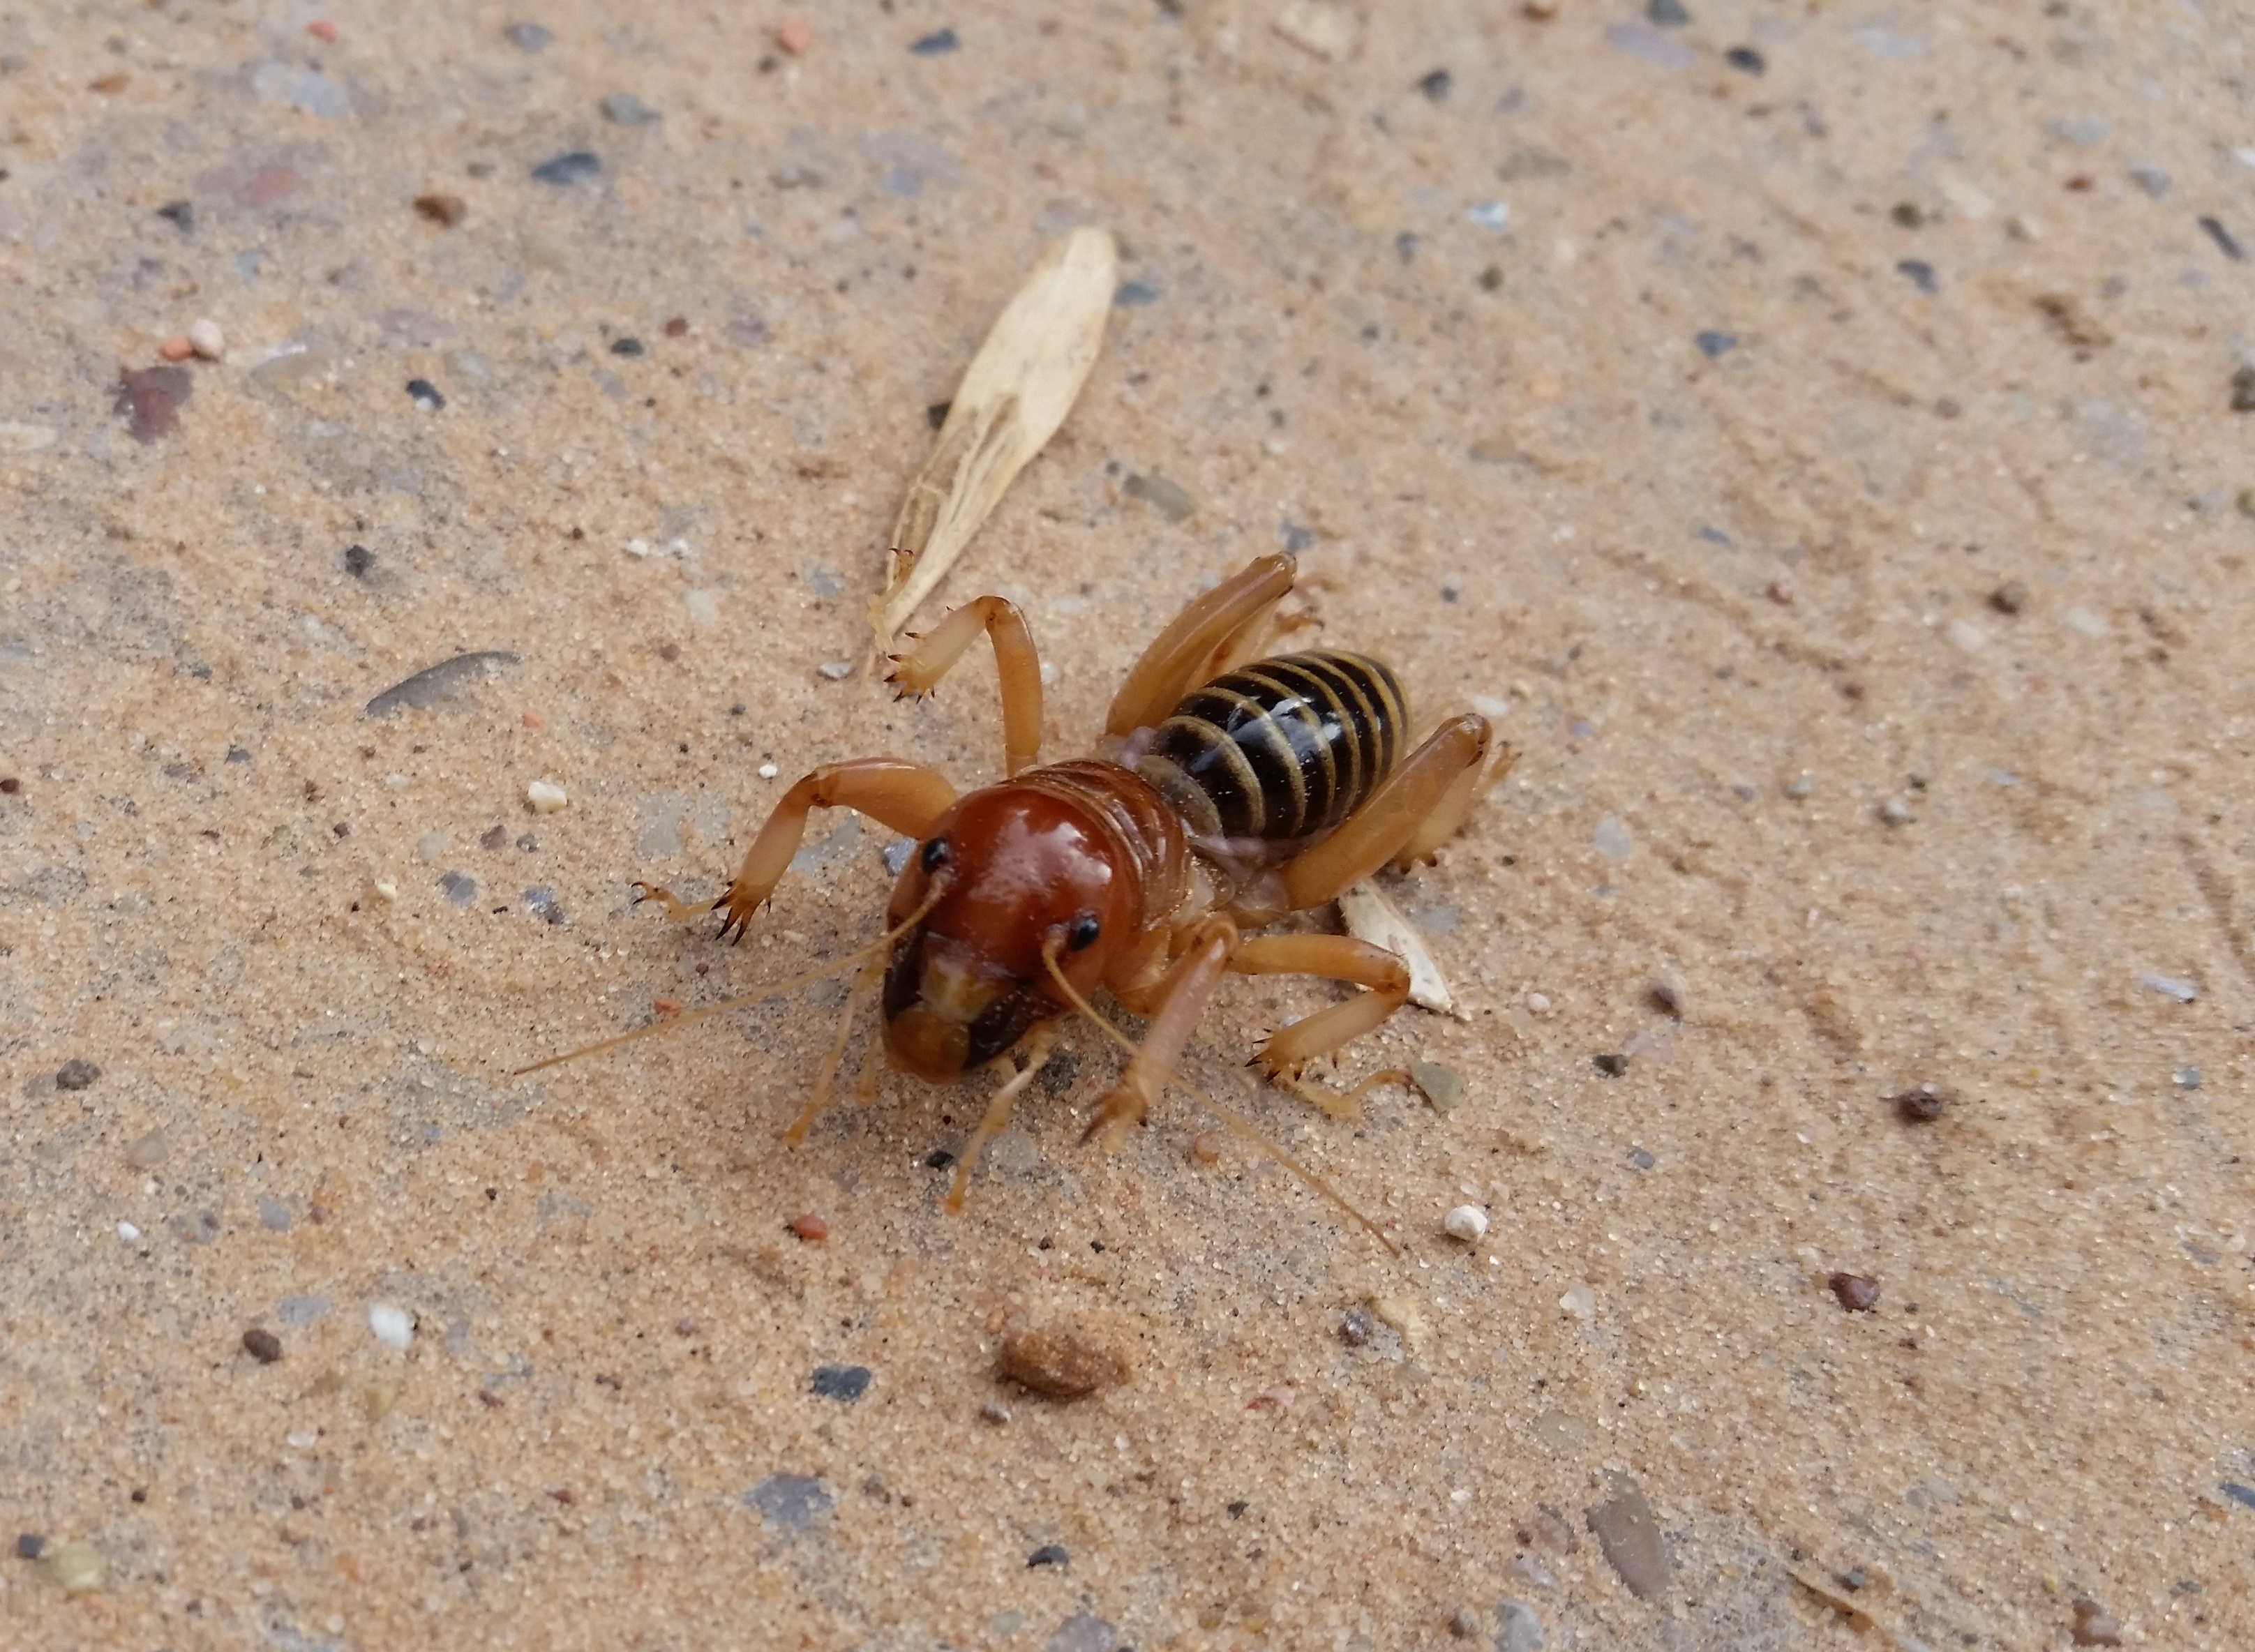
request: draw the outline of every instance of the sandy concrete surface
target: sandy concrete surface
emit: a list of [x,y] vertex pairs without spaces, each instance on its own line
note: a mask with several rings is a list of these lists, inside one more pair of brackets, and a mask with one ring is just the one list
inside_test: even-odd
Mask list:
[[[2255,1645],[2255,1175],[2248,1095],[2255,965],[2251,696],[2255,174],[2247,15],[2218,4],[1514,5],[890,0],[786,14],[751,5],[13,2],[0,21],[0,1643],[39,1648],[1728,1648]],[[1423,1059],[1464,1081],[1446,1111],[1387,1088],[1343,1124],[1252,1079],[1256,1036],[1338,993],[1296,980],[1227,983],[1185,1072],[1255,1118],[1398,1236],[1397,1259],[1178,1096],[1113,1159],[1077,1141],[1116,1058],[1086,1027],[950,1217],[937,1206],[984,1093],[895,1079],[781,1145],[836,1024],[837,980],[665,1040],[516,1080],[520,1064],[820,963],[876,933],[889,834],[818,818],[802,868],[741,948],[629,903],[636,877],[709,895],[790,778],[820,761],[889,751],[997,777],[992,666],[973,656],[935,702],[896,706],[862,671],[887,527],[970,353],[1041,249],[1079,222],[1117,232],[1125,284],[1088,388],[945,588],[1018,600],[1050,663],[1049,750],[1081,751],[1140,643],[1203,584],[1282,544],[1300,548],[1310,636],[1395,661],[1424,709],[1497,708],[1520,765],[1435,867],[1393,882],[1458,991],[1463,1019],[1408,1010],[1319,1081]],[[1077,1338],[1128,1378],[1064,1402],[995,1374],[1011,1328]],[[470,651],[503,657],[376,711],[392,685]],[[204,318],[224,359],[162,360]],[[1441,1231],[1466,1203],[1493,1220],[1475,1244]]]

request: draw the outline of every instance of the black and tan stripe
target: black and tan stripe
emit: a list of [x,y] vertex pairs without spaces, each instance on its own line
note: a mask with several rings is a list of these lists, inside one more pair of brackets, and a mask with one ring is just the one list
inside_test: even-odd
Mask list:
[[1398,681],[1387,668],[1366,656],[1321,650],[1263,660],[1221,676],[1190,693],[1159,728],[1137,770],[1181,811],[1194,836],[1286,840],[1299,839],[1336,826],[1364,801],[1394,766],[1408,727],[1408,703]]

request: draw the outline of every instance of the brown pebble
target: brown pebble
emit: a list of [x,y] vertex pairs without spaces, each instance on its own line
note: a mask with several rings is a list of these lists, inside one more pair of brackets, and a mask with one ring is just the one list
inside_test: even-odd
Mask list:
[[261,1364],[271,1364],[283,1358],[283,1347],[278,1339],[270,1332],[262,1327],[254,1327],[242,1333],[242,1348]]
[[13,776],[0,777],[0,792],[8,795],[16,795],[21,792],[22,785],[20,778]]
[[2018,615],[2027,608],[2029,594],[2027,587],[2020,580],[2007,580],[1994,589],[1988,597],[1989,605],[1997,612],[2007,615]]
[[996,1361],[999,1374],[1034,1391],[1057,1398],[1077,1398],[1125,1379],[1125,1367],[1117,1356],[1069,1332],[1035,1330],[1010,1332],[1003,1337]]
[[467,214],[467,204],[460,198],[451,194],[433,193],[418,196],[413,203],[416,211],[427,220],[451,228],[463,221]]
[[827,1238],[829,1230],[825,1220],[818,1213],[807,1212],[794,1217],[789,1224],[790,1230],[804,1242],[818,1242]]
[[670,338],[679,338],[685,336],[690,330],[689,323],[685,317],[676,316],[667,320],[664,325],[664,334]]
[[1201,1165],[1211,1165],[1219,1161],[1223,1154],[1224,1140],[1222,1133],[1216,1131],[1200,1132],[1192,1138],[1191,1148],[1193,1159]]
[[1538,1503],[1527,1531],[1521,1534],[1521,1542],[1540,1544],[1560,1555],[1571,1555],[1579,1550],[1579,1539],[1574,1529],[1556,1508],[1547,1503]]
[[160,345],[158,352],[161,358],[170,363],[186,360],[194,354],[193,342],[183,334],[168,339]]
[[1921,1082],[1890,1098],[1899,1114],[1907,1123],[1930,1123],[1940,1117],[1945,1109],[1947,1099],[1943,1090],[1931,1082]]
[[167,365],[123,373],[116,390],[113,411],[130,416],[129,432],[136,441],[148,445],[172,432],[177,423],[178,409],[189,399],[193,387],[193,376],[183,368]]
[[1665,1591],[1668,1581],[1668,1568],[1654,1513],[1647,1499],[1634,1483],[1623,1477],[1616,1480],[1616,1495],[1586,1511],[1589,1528],[1597,1537],[1605,1556],[1633,1594],[1641,1600],[1657,1599]]
[[678,999],[671,996],[660,996],[653,1001],[653,1012],[662,1019],[669,1019],[681,1014],[683,1006]]
[[2121,1634],[2119,1622],[2112,1613],[2093,1600],[2086,1598],[2077,1599],[2073,1606],[2074,1620],[2069,1632],[2074,1643],[2080,1646],[2113,1646],[2120,1644]]
[[130,76],[123,73],[115,73],[90,81],[88,89],[105,95],[113,95],[123,90],[130,82]]
[[1827,1283],[1844,1311],[1854,1312],[1867,1312],[1875,1310],[1879,1299],[1881,1289],[1876,1281],[1847,1272],[1836,1272],[1829,1276]]

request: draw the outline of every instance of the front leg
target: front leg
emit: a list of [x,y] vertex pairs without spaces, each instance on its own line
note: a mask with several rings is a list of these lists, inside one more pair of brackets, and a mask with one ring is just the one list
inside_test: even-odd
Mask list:
[[720,936],[741,938],[757,909],[769,898],[803,840],[809,813],[813,807],[850,807],[905,835],[922,839],[955,800],[954,788],[935,769],[895,758],[864,758],[820,767],[800,778],[779,801],[751,845],[728,889],[713,905],[727,913]]
[[988,595],[954,609],[909,655],[890,657],[896,667],[888,678],[903,699],[927,696],[983,629],[989,637],[995,655],[1003,721],[1006,774],[1014,776],[1038,762],[1043,718],[1043,698],[1038,655],[1025,621],[1016,607],[1001,596]]
[[1083,1139],[1101,1135],[1107,1152],[1119,1149],[1129,1126],[1142,1122],[1163,1085],[1171,1077],[1238,942],[1233,926],[1219,919],[1204,925],[1166,974],[1138,998],[1154,1011],[1142,1042],[1123,1072],[1120,1082],[1101,1100]]

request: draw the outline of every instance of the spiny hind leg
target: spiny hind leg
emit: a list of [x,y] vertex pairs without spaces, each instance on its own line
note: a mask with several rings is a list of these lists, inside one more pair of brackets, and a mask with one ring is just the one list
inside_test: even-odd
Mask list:
[[1360,1098],[1375,1082],[1389,1080],[1393,1073],[1380,1074],[1344,1097],[1300,1083],[1300,1071],[1310,1060],[1333,1052],[1381,1025],[1408,999],[1411,976],[1399,957],[1376,945],[1345,936],[1286,935],[1258,937],[1241,942],[1228,964],[1232,972],[1249,974],[1300,974],[1353,984],[1366,989],[1278,1030],[1265,1042],[1254,1062],[1267,1078],[1292,1090],[1333,1116],[1354,1116]]
[[955,1177],[944,1202],[950,1213],[959,1213],[963,1207],[970,1174],[991,1138],[1008,1126],[1015,1098],[1032,1082],[1053,1052],[1057,1035],[1053,1023],[1038,1023],[1026,1039],[1027,1064],[997,1089],[957,1165]]
[[780,799],[748,849],[733,882],[713,907],[727,913],[720,935],[741,937],[759,907],[769,898],[803,840],[809,813],[813,807],[851,807],[896,831],[922,839],[956,798],[953,787],[935,769],[895,758],[865,758],[823,766],[804,776]]
[[1001,596],[988,595],[953,609],[909,654],[889,656],[895,667],[888,678],[902,698],[926,697],[982,631],[990,638],[995,654],[1003,721],[1006,773],[1014,776],[1038,762],[1043,714],[1039,657],[1025,621],[1016,607]]
[[1106,1151],[1117,1150],[1131,1126],[1143,1121],[1159,1093],[1177,1068],[1188,1041],[1226,968],[1235,941],[1233,928],[1219,925],[1205,928],[1144,1000],[1155,1007],[1145,1036],[1116,1085],[1100,1100],[1082,1140],[1101,1135]]
[[1325,903],[1421,841],[1430,823],[1440,818],[1453,830],[1471,805],[1477,789],[1477,773],[1492,744],[1492,731],[1486,719],[1470,713],[1446,722],[1399,766],[1345,822],[1308,850],[1277,868],[1285,910],[1303,910]]
[[1507,777],[1517,760],[1517,750],[1507,744],[1498,744],[1486,767],[1475,762],[1464,770],[1391,861],[1401,871],[1433,860],[1439,847],[1459,831],[1472,807]]
[[1120,738],[1163,721],[1188,692],[1212,675],[1217,657],[1229,658],[1237,645],[1264,625],[1276,603],[1292,588],[1296,565],[1290,556],[1280,553],[1257,559],[1237,574],[1193,601],[1161,632],[1132,667],[1111,706],[1106,722],[1107,734]]

